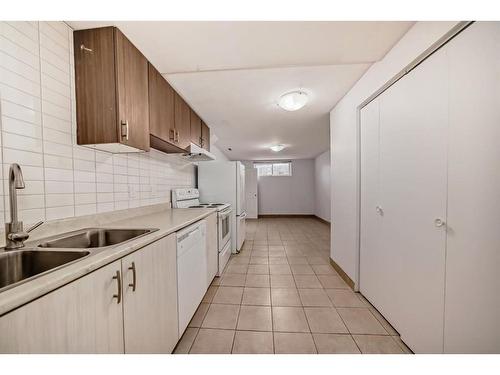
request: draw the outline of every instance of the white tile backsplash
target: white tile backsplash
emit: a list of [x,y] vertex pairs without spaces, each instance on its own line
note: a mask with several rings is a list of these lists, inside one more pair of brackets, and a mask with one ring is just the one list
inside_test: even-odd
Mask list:
[[8,178],[9,164],[20,163],[26,184],[25,190],[18,190],[20,217],[27,224],[42,220],[49,220],[169,202],[171,188],[195,186],[195,166],[174,155],[168,155],[155,150],[141,154],[111,154],[76,145],[76,113],[75,108],[73,42],[72,30],[62,22],[10,22],[0,22],[0,164],[0,177],[4,181],[0,186],[0,225],[9,220]]

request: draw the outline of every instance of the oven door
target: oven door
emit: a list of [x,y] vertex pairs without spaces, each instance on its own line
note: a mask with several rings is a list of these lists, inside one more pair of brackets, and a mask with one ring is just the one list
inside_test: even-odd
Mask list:
[[220,253],[223,249],[229,240],[230,242],[231,236],[231,218],[232,210],[230,208],[220,212],[218,216],[218,249]]

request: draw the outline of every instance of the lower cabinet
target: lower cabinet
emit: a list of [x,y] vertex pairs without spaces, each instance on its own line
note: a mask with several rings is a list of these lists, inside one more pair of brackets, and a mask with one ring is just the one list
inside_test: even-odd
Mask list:
[[171,353],[178,340],[177,278],[176,255],[176,244],[175,235],[171,235],[127,256],[122,259],[123,287],[123,297],[125,353]]
[[123,332],[123,318],[122,305],[114,295],[119,296],[118,288],[120,279],[113,278],[121,274],[121,261],[118,260],[96,271],[19,308],[5,315],[0,318],[0,353],[124,353]]
[[175,233],[149,245],[19,308],[0,317],[0,353],[171,353],[178,340],[177,286]]

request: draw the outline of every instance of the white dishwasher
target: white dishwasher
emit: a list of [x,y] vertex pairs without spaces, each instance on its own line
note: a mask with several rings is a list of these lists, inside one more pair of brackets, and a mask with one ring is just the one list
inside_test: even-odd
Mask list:
[[178,301],[179,329],[179,336],[180,338],[188,325],[196,310],[202,300],[207,289],[206,238],[206,221],[202,220],[178,232],[177,233],[177,279]]

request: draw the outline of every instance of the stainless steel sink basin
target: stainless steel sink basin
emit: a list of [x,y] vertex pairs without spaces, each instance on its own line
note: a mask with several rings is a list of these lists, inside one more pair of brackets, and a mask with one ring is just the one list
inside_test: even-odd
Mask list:
[[49,272],[89,255],[90,251],[56,251],[36,249],[24,249],[20,250],[13,250],[4,252],[0,252],[0,291],[11,287],[19,283],[27,281],[36,276]]
[[151,233],[157,229],[110,229],[92,228],[75,232],[70,234],[40,243],[38,246],[44,248],[100,248],[119,244],[139,237]]

